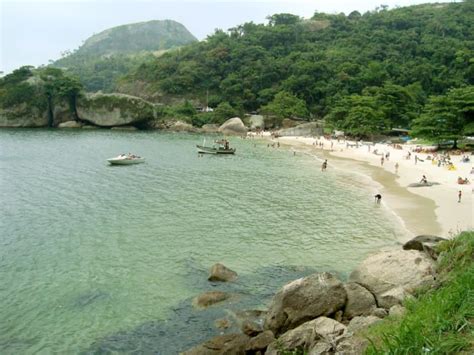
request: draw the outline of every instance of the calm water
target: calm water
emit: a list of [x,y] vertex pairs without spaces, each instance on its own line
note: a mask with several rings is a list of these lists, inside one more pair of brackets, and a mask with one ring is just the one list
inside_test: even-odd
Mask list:
[[[368,252],[395,243],[404,232],[384,207],[374,205],[371,192],[363,183],[347,173],[319,172],[320,162],[310,155],[294,155],[288,150],[267,148],[266,142],[234,138],[231,143],[238,148],[235,156],[197,156],[194,146],[202,142],[203,137],[197,135],[142,132],[31,130],[2,130],[0,137],[0,353],[95,353],[124,352],[173,354],[218,332],[212,324],[214,319],[240,308],[264,306],[271,294],[286,281],[316,271],[327,270],[338,272],[343,278]],[[192,297],[211,289],[222,289],[236,293],[235,301],[222,307],[214,307],[206,311],[194,311],[190,305]],[[239,273],[239,281],[231,285],[212,285],[206,281],[207,269],[219,260]],[[105,159],[126,151],[146,156],[146,164],[118,167],[107,166]]]

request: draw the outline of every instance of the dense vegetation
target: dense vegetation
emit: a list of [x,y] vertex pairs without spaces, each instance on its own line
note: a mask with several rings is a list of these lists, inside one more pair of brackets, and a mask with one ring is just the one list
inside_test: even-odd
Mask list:
[[85,41],[83,45],[71,53],[66,50],[64,57],[51,64],[55,67],[65,68],[73,74],[78,76],[84,85],[87,91],[97,91],[101,90],[107,92],[113,91],[116,78],[127,73],[139,65],[152,59],[161,52],[197,41],[195,37],[181,24],[170,20],[152,21],[120,26],[109,29],[94,35]]
[[436,354],[473,353],[474,347],[474,232],[463,232],[454,239],[442,243],[438,248],[441,253],[439,266],[440,284],[438,288],[422,292],[413,300],[406,301],[407,311],[403,318],[387,319],[379,325],[373,328],[369,334],[372,344],[366,353],[370,354]]
[[[209,92],[209,105],[214,107],[225,102],[235,109],[248,111],[261,110],[267,114],[295,116],[311,119],[326,118],[326,122],[335,127],[356,135],[367,135],[388,130],[393,127],[409,128],[422,111],[425,118],[433,112],[432,103],[449,95],[450,89],[458,89],[466,99],[458,115],[460,126],[455,129],[460,134],[466,133],[463,127],[473,120],[472,97],[474,76],[474,1],[468,0],[461,3],[423,5],[389,10],[385,7],[361,15],[356,10],[347,16],[343,14],[331,15],[316,13],[309,21],[290,14],[271,15],[268,25],[247,23],[226,32],[219,30],[202,42],[193,44],[144,63],[121,83],[143,83],[142,95],[149,99],[158,92],[169,97],[184,97],[206,103],[205,94]],[[417,126],[423,125],[424,120],[417,120]],[[425,131],[418,129],[419,134],[428,135]],[[436,118],[443,121],[446,116]]]
[[59,69],[51,67],[36,69],[30,66],[24,66],[0,79],[0,108],[5,109],[12,109],[24,105],[31,109],[37,109],[39,112],[47,110],[49,117],[49,126],[53,124],[52,112],[55,106],[59,104],[66,103],[73,117],[78,120],[76,109],[76,100],[83,90],[83,86],[78,79],[65,73]]

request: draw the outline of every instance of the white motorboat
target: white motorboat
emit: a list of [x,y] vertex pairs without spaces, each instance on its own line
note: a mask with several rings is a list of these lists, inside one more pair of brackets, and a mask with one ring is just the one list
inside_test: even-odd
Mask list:
[[145,162],[145,158],[132,154],[122,154],[118,156],[113,158],[107,159],[108,162],[113,165],[126,165],[137,164]]

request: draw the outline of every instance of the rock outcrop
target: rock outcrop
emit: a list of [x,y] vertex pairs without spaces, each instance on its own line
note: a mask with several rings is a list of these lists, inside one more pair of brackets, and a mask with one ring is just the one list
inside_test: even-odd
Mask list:
[[265,329],[269,329],[276,335],[283,333],[290,329],[294,328],[307,321],[318,317],[330,315],[343,308],[346,300],[346,292],[341,281],[329,273],[318,273],[294,281],[284,286],[274,297],[269,308],[265,321]]
[[356,283],[351,282],[344,285],[347,295],[347,300],[344,311],[344,318],[349,319],[358,316],[364,315],[366,316],[371,314],[373,310],[377,307],[375,299],[371,292],[362,286]]
[[228,120],[221,125],[218,130],[221,133],[228,135],[244,135],[246,134],[248,130],[247,128],[239,117],[235,117]]
[[38,107],[32,106],[26,103],[23,103],[7,109],[0,108],[0,127],[48,127],[48,113],[47,106],[43,107]]
[[224,265],[220,263],[217,263],[212,266],[210,270],[210,274],[208,278],[209,281],[218,281],[223,282],[234,281],[237,277],[238,276],[236,272],[228,268]]
[[399,303],[406,295],[411,293],[417,288],[424,286],[432,285],[434,281],[434,261],[424,253],[413,250],[393,250],[391,251],[383,251],[368,257],[351,273],[349,280],[360,284],[366,288],[374,295],[379,306],[388,309],[392,306]]
[[143,125],[152,120],[155,116],[153,104],[137,97],[123,94],[107,94],[98,93],[94,94],[87,94],[78,98],[77,103],[77,109],[78,115],[81,120],[86,121],[98,126],[107,127],[129,125]]
[[414,250],[423,251],[435,260],[439,257],[434,248],[437,244],[441,242],[447,240],[438,236],[428,235],[420,235],[403,244],[403,250]]
[[219,125],[215,124],[206,124],[201,127],[201,131],[205,133],[217,133],[219,130]]
[[240,354],[245,354],[245,350],[250,339],[247,335],[243,334],[227,334],[223,335],[217,336],[206,342],[190,349],[180,354],[183,355],[207,355]]
[[299,350],[307,351],[315,347],[317,343],[321,342],[326,343],[330,343],[337,337],[343,334],[346,329],[344,325],[332,319],[324,317],[321,317],[305,323],[294,329],[290,330],[282,335],[275,341],[269,345],[266,354],[271,355],[275,355],[280,354],[281,351],[290,351],[298,349]]
[[316,122],[309,122],[307,123],[299,124],[298,126],[294,127],[281,129],[276,132],[280,136],[321,136],[323,133],[323,127],[320,123]]

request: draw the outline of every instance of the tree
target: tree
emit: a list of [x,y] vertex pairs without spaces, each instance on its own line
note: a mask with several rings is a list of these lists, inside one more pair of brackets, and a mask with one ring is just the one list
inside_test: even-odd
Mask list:
[[222,123],[226,120],[233,117],[237,116],[237,110],[236,110],[227,102],[223,102],[218,105],[214,111],[214,122],[217,123]]
[[261,108],[264,114],[273,115],[280,119],[289,118],[294,117],[307,118],[309,114],[305,102],[294,95],[290,93],[285,91],[280,91],[270,103]]
[[457,148],[457,141],[461,138],[469,131],[474,119],[474,86],[468,86],[462,88],[452,89],[445,95],[435,96],[431,96],[424,108],[423,112],[418,118],[414,120],[412,134],[415,136],[434,140],[439,143],[445,140],[453,140],[453,148]]

